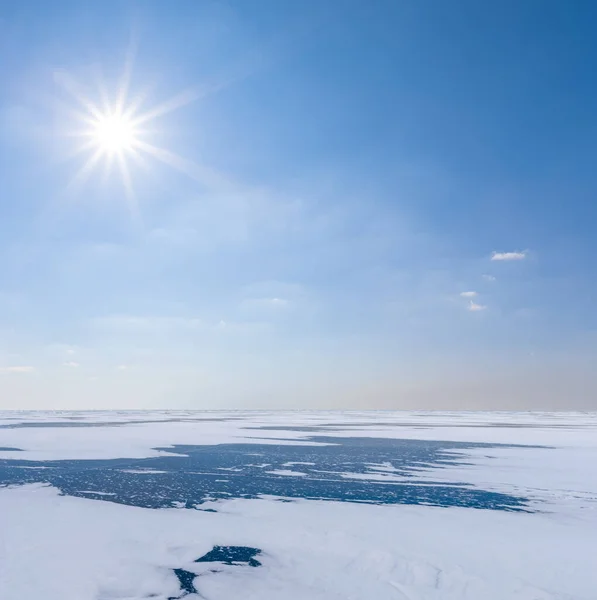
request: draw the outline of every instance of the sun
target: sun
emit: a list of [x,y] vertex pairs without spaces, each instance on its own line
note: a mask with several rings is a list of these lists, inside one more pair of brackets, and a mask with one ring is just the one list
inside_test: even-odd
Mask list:
[[[154,160],[164,164],[195,180],[204,187],[218,189],[231,187],[230,183],[212,169],[153,143],[162,128],[153,126],[154,121],[207,95],[204,86],[195,86],[152,106],[145,107],[146,93],[129,94],[134,52],[130,51],[127,56],[122,77],[114,95],[108,93],[100,76],[92,87],[82,85],[63,69],[55,72],[54,77],[59,89],[65,92],[76,104],[64,103],[59,95],[56,99],[56,105],[63,108],[70,124],[64,129],[64,135],[79,141],[69,157],[85,156],[83,162],[75,171],[67,186],[67,192],[77,194],[94,171],[103,170],[105,182],[114,170],[118,170],[124,193],[123,200],[128,204],[133,216],[138,214],[138,201],[133,184],[133,167],[139,167],[148,172],[151,168],[147,160]],[[217,91],[221,86],[216,85],[212,89]]]
[[94,122],[90,135],[93,141],[101,151],[107,154],[118,154],[132,150],[139,143],[138,133],[132,120],[124,115],[118,114],[101,115]]

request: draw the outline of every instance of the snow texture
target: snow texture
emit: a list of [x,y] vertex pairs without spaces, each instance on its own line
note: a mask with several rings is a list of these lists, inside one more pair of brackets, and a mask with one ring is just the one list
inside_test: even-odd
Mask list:
[[[270,599],[359,600],[595,600],[597,587],[597,415],[593,413],[415,413],[384,412],[318,413],[207,413],[162,411],[149,413],[0,413],[0,448],[20,448],[20,452],[0,450],[0,459],[37,461],[134,458],[174,455],[155,448],[221,444],[295,444],[317,445],[312,436],[447,441],[510,445],[460,449],[453,460],[441,465],[420,466],[411,477],[423,487],[432,481],[530,497],[532,512],[395,504],[383,505],[300,499],[281,502],[279,497],[221,499],[201,504],[199,510],[184,508],[153,509],[116,503],[110,493],[81,488],[97,499],[60,495],[57,488],[39,483],[0,487],[0,599],[5,600],[129,600],[183,598],[190,600]],[[348,485],[353,480],[398,484],[405,475],[388,460],[368,462],[363,472],[343,472]],[[268,457],[247,453],[253,465],[278,472],[283,480],[301,479],[317,466],[317,460],[284,461],[282,469],[272,469]],[[214,556],[226,546],[260,550],[258,568],[232,561],[195,562],[202,557]],[[161,477],[157,470],[136,469],[130,476]],[[220,477],[235,476],[234,470],[223,469]],[[40,463],[39,473],[48,473],[47,464]],[[28,477],[38,469],[27,469]]]

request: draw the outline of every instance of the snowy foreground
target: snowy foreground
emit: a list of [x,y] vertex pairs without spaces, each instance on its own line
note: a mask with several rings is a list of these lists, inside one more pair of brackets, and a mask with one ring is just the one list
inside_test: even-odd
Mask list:
[[[449,600],[597,600],[597,413],[563,413],[265,412],[237,413],[162,412],[0,413],[0,600],[166,600],[176,598],[218,600],[346,599]],[[258,562],[196,562],[220,546],[259,548]]]

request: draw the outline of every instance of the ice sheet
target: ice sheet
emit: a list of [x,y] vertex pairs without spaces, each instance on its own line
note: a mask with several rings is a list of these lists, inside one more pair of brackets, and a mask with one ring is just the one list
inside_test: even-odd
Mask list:
[[[155,448],[233,443],[305,444],[312,435],[329,438],[366,437],[533,445],[542,447],[492,447],[460,449],[449,464],[420,469],[408,476],[422,486],[430,482],[456,483],[530,497],[537,512],[525,513],[425,506],[359,504],[308,500],[281,502],[275,496],[251,500],[230,499],[207,502],[198,509],[152,509],[116,504],[109,492],[80,488],[97,500],[60,496],[56,489],[38,484],[0,488],[0,599],[7,600],[164,600],[178,596],[181,590],[173,569],[202,573],[195,581],[197,589],[206,600],[271,599],[488,600],[595,600],[597,541],[597,415],[593,413],[459,413],[375,412],[209,413],[160,411],[125,413],[0,413],[0,446],[22,450],[0,452],[0,457],[14,461],[27,460],[138,458],[163,455]],[[192,562],[216,545],[239,545],[260,548],[262,567],[227,566],[216,574]],[[276,469],[262,452],[247,452],[247,461],[291,483],[318,466],[310,459],[286,460]],[[369,461],[362,472],[344,471],[345,481],[397,484],[405,477],[390,461]],[[163,477],[159,470],[131,469],[130,477]],[[219,469],[221,480],[238,475],[235,466]],[[48,472],[46,463],[39,463],[39,473]]]
[[208,573],[196,579],[196,588],[207,600],[227,600],[233,598],[272,600],[336,599],[479,600],[594,600],[595,582],[594,560],[597,532],[591,519],[580,518],[572,523],[549,515],[416,507],[389,507],[302,501],[282,504],[274,500],[232,501],[219,504],[217,514],[188,510],[152,510],[57,495],[53,488],[27,487],[0,490],[0,585],[3,600],[139,600],[150,597],[163,600],[178,595],[178,584],[173,574],[174,568],[193,569],[193,561],[216,545],[246,545],[262,549],[261,568],[232,567],[219,573]]

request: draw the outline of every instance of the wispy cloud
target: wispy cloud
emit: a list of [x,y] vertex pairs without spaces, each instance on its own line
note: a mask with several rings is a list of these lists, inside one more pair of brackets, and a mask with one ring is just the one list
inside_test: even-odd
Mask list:
[[265,332],[271,330],[271,324],[266,322],[260,322],[232,321],[220,320],[217,325],[212,328],[215,332],[247,334]]
[[464,291],[460,293],[460,296],[464,298],[472,298],[477,296],[478,295],[476,291]]
[[93,318],[90,322],[91,326],[97,331],[117,334],[134,335],[165,335],[170,336],[179,335],[195,335],[199,333],[208,334],[222,331],[231,332],[241,332],[262,330],[269,327],[268,323],[249,321],[238,321],[223,319],[217,320],[204,320],[192,317],[166,316],[111,315]]
[[243,301],[243,305],[249,306],[275,309],[280,308],[284,308],[289,306],[290,302],[288,299],[276,297],[270,298],[248,298]]
[[36,369],[32,366],[10,366],[8,367],[4,367],[0,368],[0,372],[11,373],[29,373],[34,371]]
[[126,315],[109,315],[107,316],[94,318],[91,322],[94,327],[101,329],[107,329],[116,331],[145,332],[153,333],[158,332],[169,332],[175,330],[196,330],[202,328],[204,324],[202,320],[196,318],[165,316],[148,316]]
[[486,309],[487,307],[486,305],[478,304],[471,300],[467,308],[469,311],[474,312],[482,311]]
[[494,251],[491,256],[491,261],[512,261],[521,260],[525,259],[527,255],[527,251],[498,252]]
[[66,362],[64,362],[63,365],[64,367],[75,368],[79,367],[80,366],[78,362],[70,361]]
[[45,347],[45,350],[54,355],[58,355],[64,357],[64,355],[71,356],[75,355],[79,351],[78,347],[73,345],[62,343],[52,343]]
[[256,298],[275,299],[275,298],[293,300],[302,297],[306,292],[305,288],[300,283],[283,281],[270,280],[266,281],[255,282],[247,286],[243,290],[243,294],[246,299]]
[[495,282],[497,278],[492,275],[488,274],[483,274],[482,277],[485,281],[490,282]]

